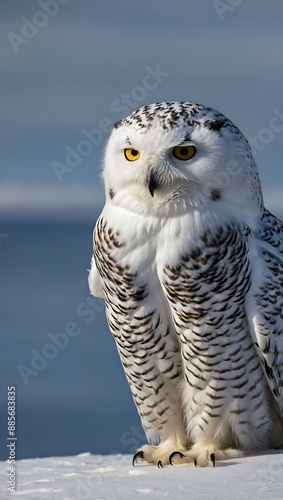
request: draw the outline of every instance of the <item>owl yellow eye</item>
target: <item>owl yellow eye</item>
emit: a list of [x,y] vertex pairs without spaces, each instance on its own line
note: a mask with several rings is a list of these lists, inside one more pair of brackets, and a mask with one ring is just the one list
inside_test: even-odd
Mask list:
[[132,148],[128,148],[124,150],[124,152],[125,156],[128,161],[134,161],[140,158],[140,152],[137,150]]
[[176,146],[173,150],[172,152],[175,157],[180,160],[188,160],[192,158],[195,154],[196,152],[196,148],[193,146]]

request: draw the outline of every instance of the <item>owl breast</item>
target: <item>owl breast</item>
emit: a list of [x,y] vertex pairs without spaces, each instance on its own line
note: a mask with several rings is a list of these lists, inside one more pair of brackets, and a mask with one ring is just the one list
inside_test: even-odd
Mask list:
[[[185,416],[192,440],[197,440],[210,419],[211,433],[216,433],[221,441],[227,443],[228,439],[223,422],[224,415],[231,428],[236,428],[239,437],[248,426],[268,429],[270,414],[268,407],[270,397],[267,384],[263,377],[262,368],[249,332],[245,309],[245,297],[251,285],[251,272],[249,256],[249,246],[250,230],[248,226],[231,221],[218,227],[208,228],[197,236],[188,251],[180,255],[176,266],[164,264],[161,281],[172,312],[175,328],[179,338],[183,362]],[[230,435],[229,445],[234,446],[240,444]]]
[[[244,305],[246,294],[251,284],[250,261],[248,257],[250,230],[246,225],[233,222],[203,228],[192,223],[191,217],[166,220],[150,220],[140,225],[136,219],[117,218],[117,211],[113,220],[102,215],[97,225],[95,251],[97,266],[103,282],[108,323],[117,344],[130,385],[135,388],[133,394],[142,418],[146,413],[136,391],[137,384],[142,391],[155,387],[157,393],[164,384],[164,373],[177,382],[182,393],[178,397],[186,402],[184,416],[192,440],[196,440],[209,419],[212,432],[219,434],[219,440],[227,443],[226,427],[222,425],[224,411],[231,428],[237,428],[237,436],[248,426],[268,426],[269,418],[267,385],[262,375],[262,369],[251,338],[249,334]],[[144,423],[145,429],[150,429],[150,423]],[[231,437],[231,446],[235,446],[235,440]],[[172,389],[168,387],[167,399]]]
[[[101,278],[105,297],[106,313],[109,327],[115,339],[128,381],[146,433],[149,439],[155,439],[171,415],[177,427],[182,429],[182,412],[180,406],[179,382],[182,370],[179,344],[166,298],[157,275],[155,262],[156,250],[154,246],[153,229],[148,226],[141,229],[138,224],[129,224],[129,219],[121,218],[116,219],[117,211],[112,219],[110,214],[104,214],[98,221],[95,232],[95,262]],[[125,231],[128,226],[132,237],[125,237]],[[147,231],[148,238],[144,238]]]

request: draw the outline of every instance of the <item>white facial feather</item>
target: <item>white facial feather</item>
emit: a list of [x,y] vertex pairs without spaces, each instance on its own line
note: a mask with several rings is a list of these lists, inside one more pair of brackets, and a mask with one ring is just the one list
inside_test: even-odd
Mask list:
[[[209,204],[217,197],[240,210],[244,207],[246,212],[255,215],[261,213],[262,205],[262,194],[256,166],[248,143],[237,127],[223,115],[208,108],[187,103],[160,103],[143,108],[117,124],[110,137],[105,156],[104,178],[106,189],[106,196],[115,193],[114,204],[121,204],[129,209],[137,210],[137,200],[139,200],[138,209],[149,213],[156,208],[160,214],[170,211],[174,213],[192,207]],[[177,159],[172,154],[173,148],[179,145],[193,145],[196,149],[196,154],[187,161]],[[152,198],[148,189],[148,176],[149,170],[154,174],[158,185]],[[135,161],[127,161],[124,152],[126,148],[132,148],[139,151],[140,157]]]

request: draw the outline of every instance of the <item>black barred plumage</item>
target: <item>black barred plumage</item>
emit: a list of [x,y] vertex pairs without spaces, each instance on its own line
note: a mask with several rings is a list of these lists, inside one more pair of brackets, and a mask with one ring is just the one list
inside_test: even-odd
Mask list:
[[[89,277],[90,288],[93,294],[104,298],[108,323],[116,343],[133,396],[149,441],[159,438],[161,444],[143,446],[135,457],[159,465],[189,462],[200,466],[215,465],[215,461],[238,456],[240,452],[283,446],[283,224],[264,208],[259,178],[249,145],[239,129],[221,113],[198,104],[166,102],[146,106],[116,124],[106,150],[104,173],[106,204],[94,231],[94,257]],[[130,148],[135,153],[129,156],[123,153]]]
[[[145,428],[149,432],[156,434],[156,420],[163,416],[166,422],[166,414],[171,412],[178,399],[178,389],[174,380],[180,376],[181,366],[181,360],[172,362],[172,357],[176,358],[177,342],[173,343],[171,349],[168,344],[165,352],[166,339],[169,334],[169,328],[164,326],[160,316],[152,305],[145,305],[146,310],[145,314],[140,315],[141,304],[146,301],[148,294],[147,284],[141,284],[136,272],[130,274],[128,265],[123,266],[116,261],[114,249],[119,250],[127,245],[119,238],[120,232],[114,232],[102,216],[96,227],[94,246],[95,259],[101,276],[105,278],[105,294],[106,312],[109,325],[117,344],[125,371],[128,379]],[[155,367],[155,356],[161,360],[163,364],[161,368]],[[156,398],[151,405],[151,394],[153,390]],[[176,422],[183,417],[180,411],[176,416]],[[158,426],[158,430],[162,429],[162,419]]]

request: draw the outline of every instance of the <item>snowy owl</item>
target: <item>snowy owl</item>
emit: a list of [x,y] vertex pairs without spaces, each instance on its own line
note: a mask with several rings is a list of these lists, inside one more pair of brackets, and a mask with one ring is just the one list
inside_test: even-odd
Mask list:
[[115,124],[106,149],[103,175],[106,193],[106,203],[94,229],[94,254],[89,275],[89,284],[92,295],[104,298],[108,323],[115,340],[124,369],[149,444],[142,446],[133,457],[133,465],[140,459],[161,467],[167,464],[192,463],[198,466],[214,466],[217,461],[239,456],[246,451],[283,447],[283,224],[264,207],[259,177],[249,144],[238,128],[222,114],[209,107],[187,102],[159,102],[142,108]]

